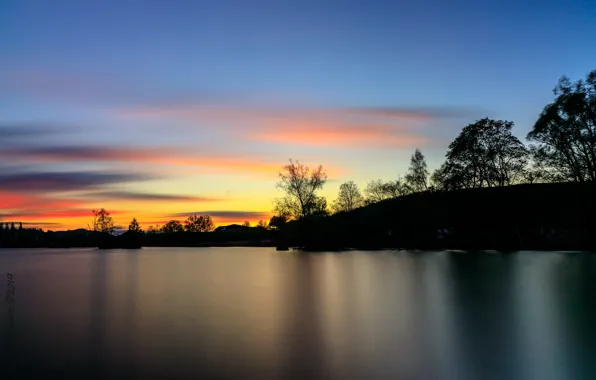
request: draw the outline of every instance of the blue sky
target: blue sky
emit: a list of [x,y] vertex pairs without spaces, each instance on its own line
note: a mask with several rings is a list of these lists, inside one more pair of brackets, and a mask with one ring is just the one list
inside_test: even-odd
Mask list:
[[[515,133],[523,139],[544,105],[552,100],[552,90],[561,74],[577,80],[596,67],[596,2],[592,1],[451,1],[404,2],[400,1],[248,1],[0,1],[0,103],[0,128],[42,128],[48,132],[43,139],[35,134],[9,138],[0,151],[5,171],[20,165],[35,173],[102,171],[151,176],[150,180],[100,184],[80,194],[39,188],[54,199],[83,199],[62,210],[57,206],[37,220],[68,225],[80,221],[47,220],[46,216],[82,209],[94,201],[92,191],[111,189],[175,195],[200,194],[201,199],[156,205],[156,201],[136,206],[115,197],[103,200],[105,206],[121,212],[124,218],[150,207],[160,211],[146,216],[153,222],[167,221],[168,215],[198,210],[236,212],[241,219],[245,212],[270,212],[276,173],[264,174],[290,157],[329,167],[332,180],[324,190],[331,199],[342,181],[353,179],[362,186],[370,179],[394,177],[407,169],[409,156],[417,146],[425,153],[432,169],[440,164],[447,145],[465,125],[485,116],[515,121]],[[26,201],[3,205],[6,216],[32,215]],[[6,150],[15,146],[30,155]]]

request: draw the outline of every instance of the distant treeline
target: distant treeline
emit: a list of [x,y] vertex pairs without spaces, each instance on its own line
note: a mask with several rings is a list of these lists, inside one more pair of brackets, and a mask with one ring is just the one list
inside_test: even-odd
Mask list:
[[279,231],[254,227],[246,227],[229,231],[197,232],[171,232],[151,233],[127,231],[120,235],[114,235],[106,232],[92,231],[84,229],[65,231],[49,231],[45,232],[39,229],[24,229],[13,235],[5,235],[0,241],[0,247],[7,248],[72,248],[76,247],[101,248],[138,248],[144,246],[226,246],[277,246],[279,238]]

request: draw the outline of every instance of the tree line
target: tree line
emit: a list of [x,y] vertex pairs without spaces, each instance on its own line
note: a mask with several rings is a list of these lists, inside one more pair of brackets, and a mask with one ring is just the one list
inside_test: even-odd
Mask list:
[[[128,227],[127,232],[134,234],[163,234],[186,233],[200,233],[213,232],[215,229],[215,224],[210,215],[190,215],[184,221],[172,220],[163,225],[149,226],[146,232],[143,230],[136,218],[133,218]],[[111,234],[115,234],[116,228],[115,221],[109,212],[105,208],[92,210],[93,217],[90,225],[88,225],[88,230],[96,232],[102,232]],[[256,227],[264,229],[269,228],[269,224],[263,220],[259,220]],[[244,227],[251,227],[250,221],[246,221],[241,225]]]
[[587,75],[585,79],[572,82],[565,76],[560,79],[554,90],[554,100],[544,108],[526,138],[531,143],[527,146],[512,134],[513,122],[484,118],[464,127],[458,136],[449,144],[444,163],[431,174],[428,169],[423,153],[417,148],[412,155],[407,173],[402,177],[387,181],[378,179],[368,182],[363,194],[353,180],[341,184],[337,197],[329,208],[326,199],[318,194],[328,179],[322,165],[312,169],[298,161],[291,160],[280,172],[277,186],[285,195],[274,200],[274,216],[269,224],[282,225],[288,221],[351,211],[362,206],[418,192],[443,192],[469,188],[500,187],[526,183],[583,182],[596,180],[596,69]]

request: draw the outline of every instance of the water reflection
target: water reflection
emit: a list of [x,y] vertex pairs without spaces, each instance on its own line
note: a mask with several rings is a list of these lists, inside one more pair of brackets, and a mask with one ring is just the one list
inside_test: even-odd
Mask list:
[[12,353],[17,373],[23,377],[70,376],[74,378],[147,379],[170,378],[351,379],[539,379],[596,378],[592,355],[596,348],[596,289],[592,279],[596,269],[596,260],[589,254],[521,252],[516,254],[432,252],[354,252],[339,254],[308,254],[259,249],[178,249],[147,249],[133,253],[125,251],[3,251],[0,255],[0,269],[11,267],[18,282],[13,346],[9,346],[6,323],[1,327],[3,361]]

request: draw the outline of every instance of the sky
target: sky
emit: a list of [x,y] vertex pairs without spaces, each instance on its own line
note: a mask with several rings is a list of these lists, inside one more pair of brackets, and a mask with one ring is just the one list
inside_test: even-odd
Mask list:
[[417,147],[426,156],[430,171],[441,165],[448,145],[466,125],[484,117],[514,121],[514,133],[523,141],[543,107],[553,99],[552,89],[563,74],[577,81],[596,68],[596,0],[462,1],[272,1],[122,1],[0,0],[0,219],[51,230],[86,228],[94,208],[106,207],[119,226],[126,227],[135,216],[144,228],[197,213],[209,213],[218,225],[270,218],[275,197],[283,196],[275,187],[280,169],[290,158],[312,166],[323,165],[330,177],[322,192],[331,203],[342,181],[354,180],[362,189],[369,180],[395,178],[406,173],[411,155]]

